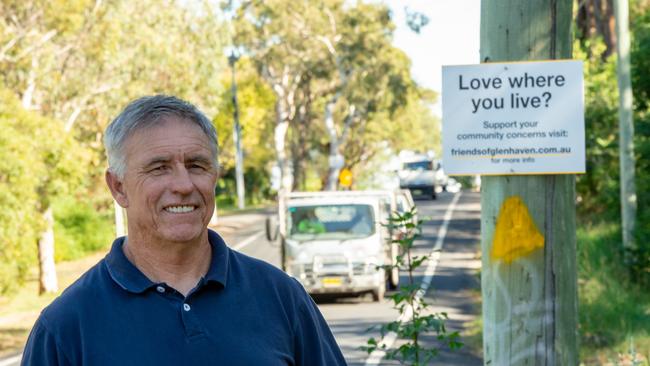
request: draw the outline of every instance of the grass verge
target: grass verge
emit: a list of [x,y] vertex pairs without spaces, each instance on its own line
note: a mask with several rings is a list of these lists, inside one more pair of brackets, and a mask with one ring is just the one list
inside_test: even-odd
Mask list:
[[619,226],[608,222],[579,229],[577,233],[578,251],[579,303],[581,359],[585,365],[649,365],[650,353],[650,291],[634,283],[623,263],[621,252],[621,235]]

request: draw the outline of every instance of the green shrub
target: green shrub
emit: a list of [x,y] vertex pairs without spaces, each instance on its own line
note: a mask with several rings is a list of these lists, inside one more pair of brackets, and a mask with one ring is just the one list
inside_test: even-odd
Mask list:
[[68,198],[56,202],[54,206],[55,224],[55,251],[56,261],[73,260],[98,250],[108,248],[114,238],[114,231],[113,212],[97,211],[92,204],[84,201],[80,201]]
[[599,55],[605,50],[604,42],[595,40],[587,47],[591,52],[583,48],[576,42],[574,46],[574,57],[584,61],[585,79],[585,111],[586,157],[586,174],[577,175],[577,192],[579,201],[578,212],[581,216],[590,217],[614,217],[619,211],[619,169],[618,146],[618,116],[617,112],[618,100],[615,57],[610,57],[603,61]]
[[647,291],[650,292],[650,213],[648,209],[644,207],[639,207],[639,213],[637,216],[635,235],[635,241],[636,247],[632,252],[630,256],[631,260],[629,264],[631,274],[636,282]]
[[[591,39],[583,44],[574,43],[574,57],[584,61],[585,79],[586,174],[577,176],[578,214],[579,220],[587,225],[603,221],[620,222],[620,208],[618,112],[618,94],[615,55],[603,60],[601,56],[606,48],[601,39]],[[650,112],[647,98],[650,94],[650,79],[647,75],[648,57],[650,53],[650,29],[647,25],[650,18],[649,12],[633,21],[634,37],[632,47],[632,70],[635,107],[634,115],[635,133],[634,140],[636,193],[638,206],[636,238],[637,249],[629,253],[627,269],[631,274],[629,280],[650,290],[650,227],[648,223],[650,216]],[[619,238],[612,238],[614,247],[619,248],[621,244]],[[608,262],[624,259],[612,256]]]
[[[271,196],[269,174],[263,169],[246,168],[244,173],[245,191],[245,197],[246,205],[258,205],[267,202],[270,196]],[[237,202],[237,193],[235,173],[235,169],[231,168],[224,171],[217,183],[216,190],[218,207],[229,208],[236,206]]]
[[0,226],[0,295],[12,291],[24,281],[28,269],[36,260],[36,243],[38,232],[43,226],[43,222],[37,211],[40,203],[37,189],[45,172],[45,167],[37,151],[33,137],[25,133],[24,129],[33,129],[47,121],[23,110],[14,96],[0,88],[0,157]]
[[85,173],[85,149],[81,147],[70,133],[65,133],[62,122],[44,117],[35,112],[23,109],[16,95],[0,87],[0,264],[0,295],[9,292],[24,282],[29,268],[36,265],[37,240],[46,227],[43,215],[48,209],[52,200],[80,187],[82,178]]

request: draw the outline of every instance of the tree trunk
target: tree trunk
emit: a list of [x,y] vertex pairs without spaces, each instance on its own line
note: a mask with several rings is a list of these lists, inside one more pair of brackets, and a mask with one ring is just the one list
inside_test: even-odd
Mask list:
[[307,90],[302,93],[305,101],[298,109],[292,124],[291,155],[293,174],[293,190],[304,190],[306,186],[306,168],[309,162],[308,158],[310,145],[309,141],[311,122],[310,116],[311,100],[309,96],[309,84],[307,83]]
[[289,160],[286,153],[286,139],[289,123],[287,116],[287,112],[281,100],[276,101],[276,126],[274,131],[275,143],[275,147],[278,164],[281,171],[280,191],[290,192],[292,187],[293,179]]
[[623,246],[625,250],[626,262],[631,262],[630,255],[636,248],[634,240],[634,234],[637,205],[637,198],[635,184],[634,130],[633,117],[633,96],[630,71],[630,42],[628,26],[628,0],[615,0],[614,8],[616,13],[616,32],[618,40],[617,45],[617,67],[619,94],[619,133],[620,149],[619,153],[620,165],[620,181],[622,226]]
[[612,0],[578,0],[578,10],[576,18],[576,24],[579,31],[578,37],[583,41],[597,37],[601,37],[605,43],[606,47],[605,51],[600,56],[604,59],[611,55],[616,48],[617,37],[615,31],[615,20],[613,10]]
[[299,124],[293,124],[293,138],[290,145],[291,155],[291,165],[293,173],[293,179],[292,190],[297,191],[304,190],[306,181],[306,169],[307,161],[306,157],[308,152],[306,148],[307,144],[303,135],[305,132],[303,126],[299,126]]
[[[58,292],[58,283],[54,255],[55,251],[54,230],[54,221],[52,207],[48,204],[44,204],[40,207],[45,207],[45,211],[42,212],[45,229],[40,235],[38,242],[39,276],[39,294]],[[23,107],[28,110],[33,109],[33,97],[36,87],[36,70],[38,66],[38,60],[35,54],[32,54],[31,67],[29,74],[28,85],[23,94],[21,102]]]
[[126,228],[126,226],[124,216],[124,209],[114,200],[115,225],[116,231],[116,237],[121,237],[127,235]]
[[[571,175],[549,175],[545,176],[482,176],[481,213],[482,239],[482,282],[484,329],[484,365],[578,365],[577,338],[577,300],[575,214],[575,177]],[[489,62],[572,58],[570,29],[573,8],[570,0],[484,0],[481,4],[481,60]],[[524,217],[537,228],[535,232],[543,247],[509,261],[494,260],[491,256],[498,218],[512,202],[516,202],[519,221]],[[515,226],[506,228],[505,232],[515,231]]]
[[36,55],[32,54],[31,62],[31,66],[27,82],[27,86],[23,93],[21,101],[22,107],[28,110],[33,109],[33,97],[36,86],[36,71],[38,67],[38,59]]
[[329,137],[329,166],[327,180],[325,190],[330,191],[337,190],[339,174],[345,163],[344,158],[339,152],[340,141],[336,129],[334,121],[334,108],[336,100],[328,102],[325,107],[324,118],[325,124]]
[[54,225],[53,212],[51,207],[48,207],[43,214],[43,218],[46,224],[46,228],[41,234],[38,244],[39,272],[39,294],[58,292],[58,284],[54,258]]

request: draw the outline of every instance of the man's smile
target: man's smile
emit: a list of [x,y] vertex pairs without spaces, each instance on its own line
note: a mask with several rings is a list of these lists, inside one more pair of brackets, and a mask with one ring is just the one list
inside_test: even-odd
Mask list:
[[194,211],[197,207],[193,205],[177,205],[175,206],[168,206],[163,209],[167,212],[174,213],[186,213]]

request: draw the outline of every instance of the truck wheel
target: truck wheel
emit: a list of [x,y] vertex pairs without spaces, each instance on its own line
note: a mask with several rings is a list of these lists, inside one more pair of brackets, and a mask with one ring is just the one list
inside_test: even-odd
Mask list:
[[381,302],[383,301],[386,289],[384,284],[380,284],[377,289],[373,290],[372,292],[372,296],[373,302]]
[[276,240],[278,236],[279,230],[279,225],[277,221],[277,220],[270,218],[272,217],[267,217],[265,221],[265,232],[267,240],[267,241],[272,242]]
[[389,281],[389,289],[391,290],[395,290],[398,288],[399,284],[399,269],[394,267],[391,271]]
[[[372,298],[374,302],[382,302],[386,291],[386,281],[384,280],[379,283],[377,287],[371,291]],[[380,275],[382,279],[386,279],[386,274],[384,269],[380,269]]]

